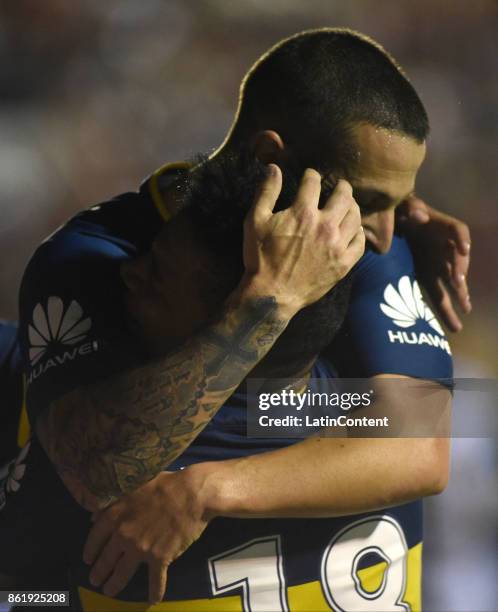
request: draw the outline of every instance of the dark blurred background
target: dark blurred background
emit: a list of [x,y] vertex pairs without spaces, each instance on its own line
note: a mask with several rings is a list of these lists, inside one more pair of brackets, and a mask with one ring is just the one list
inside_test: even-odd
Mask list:
[[[432,124],[428,156],[419,177],[418,193],[434,205],[464,219],[471,227],[473,241],[470,286],[474,310],[462,333],[451,337],[458,376],[498,377],[496,314],[498,302],[497,266],[498,72],[498,3],[494,0],[381,0],[143,0],[0,0],[0,316],[17,318],[17,292],[24,267],[36,244],[77,210],[126,190],[135,189],[142,178],[160,164],[211,150],[221,143],[235,112],[239,82],[252,61],[280,38],[313,26],[347,26],[362,31],[382,43],[405,68],[426,105]],[[425,575],[426,610],[497,610],[497,515],[496,439],[455,439],[452,482],[446,494],[428,503]]]

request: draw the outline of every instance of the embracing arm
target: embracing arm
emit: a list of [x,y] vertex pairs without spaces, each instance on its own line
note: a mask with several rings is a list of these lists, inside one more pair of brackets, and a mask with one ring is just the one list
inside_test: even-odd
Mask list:
[[412,501],[421,497],[441,492],[447,484],[449,440],[445,438],[380,438],[376,439],[356,438],[311,438],[299,444],[266,454],[252,456],[220,464],[208,463],[192,467],[204,482],[206,512],[208,516],[223,516],[243,518],[300,518],[341,516],[366,512]]
[[211,326],[163,359],[123,373],[110,379],[75,390],[53,402],[48,413],[39,419],[37,432],[43,445],[69,491],[82,506],[92,511],[153,477],[176,458],[207,423],[255,364],[260,360],[283,330],[288,319],[272,296],[262,296],[250,286],[231,300],[219,322]]
[[[413,379],[397,376],[397,384],[390,380],[383,384],[384,375],[371,378],[372,387],[380,390],[379,408],[374,416],[387,415],[391,423],[403,423],[387,437],[311,437],[300,443],[275,451],[223,462],[213,462],[192,466],[193,479],[196,475],[203,484],[204,500],[207,514],[237,517],[327,517],[361,513],[404,503],[429,495],[440,493],[447,485],[449,470],[449,424],[451,408],[451,393],[432,381],[416,381],[417,393],[410,395],[404,391]],[[405,417],[406,412],[414,412],[418,409],[418,415]],[[364,435],[359,430],[348,435]],[[413,437],[421,434],[439,437]],[[419,407],[422,400],[425,408]]]
[[243,247],[245,274],[219,320],[163,359],[74,391],[53,402],[45,415],[38,420],[37,432],[43,445],[68,489],[80,504],[92,511],[104,506],[122,494],[134,490],[166,468],[192,441],[252,369],[269,350],[290,319],[298,310],[320,298],[345,275],[362,255],[364,248],[364,236],[361,230],[359,209],[352,197],[351,185],[341,180],[323,208],[319,209],[320,175],[312,170],[306,170],[294,204],[289,208],[274,214],[273,210],[281,188],[281,175],[277,166],[272,167],[245,222]]
[[[168,566],[198,538],[210,520],[217,516],[244,518],[306,518],[342,516],[361,513],[396,505],[441,492],[446,486],[449,469],[449,453],[448,424],[450,408],[450,393],[441,387],[434,392],[434,383],[429,382],[429,386],[421,389],[426,400],[432,398],[428,410],[437,412],[433,422],[439,437],[427,438],[402,437],[382,438],[312,438],[282,449],[237,459],[196,464],[178,472],[164,472],[148,483],[95,516],[95,522],[85,545],[84,560],[93,566],[89,578],[95,586],[105,583],[104,592],[113,597],[125,586],[141,562],[149,564],[149,591],[152,602],[161,600],[164,593]],[[383,397],[382,405],[392,417],[402,402],[399,397]],[[374,386],[382,376],[371,378]]]

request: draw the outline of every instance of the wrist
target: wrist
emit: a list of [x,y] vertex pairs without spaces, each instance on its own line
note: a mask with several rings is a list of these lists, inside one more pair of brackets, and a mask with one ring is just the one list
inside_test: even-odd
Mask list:
[[271,298],[275,302],[276,308],[276,316],[287,323],[302,307],[298,302],[295,296],[284,295],[284,292],[280,291],[273,281],[267,280],[256,274],[252,275],[244,274],[237,287],[230,297],[231,303],[241,303],[245,302]]
[[192,465],[185,469],[195,490],[200,510],[204,519],[209,521],[218,516],[228,515],[229,511],[229,497],[227,493],[231,489],[227,467],[233,461],[214,462],[204,462]]

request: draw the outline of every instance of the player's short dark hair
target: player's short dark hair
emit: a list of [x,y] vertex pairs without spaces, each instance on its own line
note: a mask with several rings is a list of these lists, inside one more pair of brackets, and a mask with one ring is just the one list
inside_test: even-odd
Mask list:
[[[242,82],[238,111],[229,139],[238,146],[230,147],[211,158],[193,160],[197,171],[186,178],[186,196],[194,224],[199,228],[199,235],[213,250],[240,256],[243,220],[254,200],[255,193],[264,176],[265,167],[255,156],[248,140],[259,129],[276,129],[291,146],[295,142],[300,154],[300,164],[294,164],[293,172],[285,168],[281,193],[275,211],[290,204],[297,190],[301,174],[307,166],[330,171],[334,163],[348,158],[350,139],[347,131],[362,122],[402,133],[422,143],[429,130],[427,114],[416,92],[393,58],[376,42],[352,30],[326,28],[302,32],[280,42],[263,55],[251,68]],[[327,195],[326,186],[322,186],[322,196]]]
[[[324,28],[301,32],[276,44],[251,67],[241,84],[238,111],[230,136],[235,140],[249,136],[259,129],[273,129],[282,135],[286,143],[310,154],[307,163],[314,163],[315,168],[323,166],[324,152],[334,155],[333,146],[343,147],[348,130],[356,124],[364,123],[406,134],[421,144],[429,132],[428,117],[420,98],[396,61],[376,42],[360,33],[345,29]],[[312,160],[314,154],[320,157]]]

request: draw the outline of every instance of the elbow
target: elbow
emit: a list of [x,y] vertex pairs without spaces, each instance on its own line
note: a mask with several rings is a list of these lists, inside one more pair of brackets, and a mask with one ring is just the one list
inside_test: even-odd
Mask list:
[[427,478],[425,485],[424,490],[421,496],[428,496],[441,494],[446,488],[448,484],[449,480],[449,470],[442,469],[440,466],[435,466],[432,471],[432,472]]
[[450,472],[450,442],[449,438],[436,438],[424,440],[424,449],[423,460],[420,465],[418,476],[419,497],[423,497],[437,495],[443,492],[448,487]]
[[442,493],[448,485],[449,477],[449,438],[413,438],[409,439],[403,438],[403,453],[399,455],[401,471],[397,471],[395,485],[388,492],[388,505],[394,505]]

